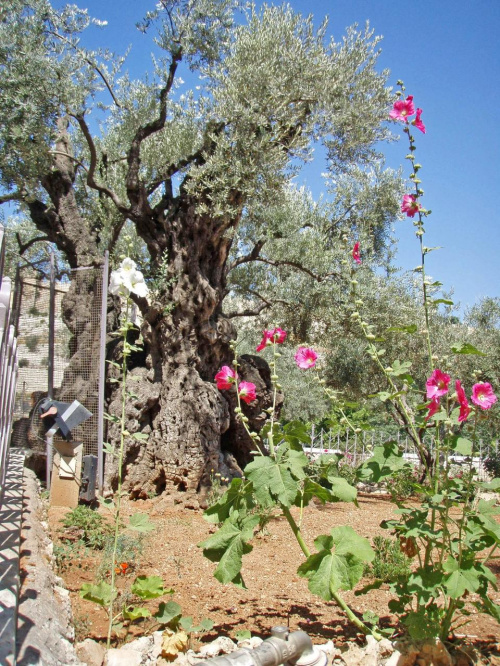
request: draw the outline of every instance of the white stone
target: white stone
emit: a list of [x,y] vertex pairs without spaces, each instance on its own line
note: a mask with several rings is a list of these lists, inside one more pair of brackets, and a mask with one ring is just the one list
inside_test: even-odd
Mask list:
[[202,658],[212,658],[217,656],[222,653],[227,654],[237,649],[237,646],[230,638],[221,636],[211,643],[203,646],[200,650],[199,653]]
[[91,639],[87,638],[83,642],[76,644],[76,654],[81,661],[88,666],[102,666],[105,655],[105,651],[104,647]]
[[331,640],[324,644],[316,645],[317,649],[323,652],[329,656],[332,656],[335,652],[335,648],[333,642]]
[[247,638],[237,642],[237,648],[243,648],[254,649],[258,647],[262,644],[263,641],[264,640],[257,636]]
[[107,653],[105,662],[106,666],[141,666],[142,660],[142,653],[127,647],[117,649],[111,648]]

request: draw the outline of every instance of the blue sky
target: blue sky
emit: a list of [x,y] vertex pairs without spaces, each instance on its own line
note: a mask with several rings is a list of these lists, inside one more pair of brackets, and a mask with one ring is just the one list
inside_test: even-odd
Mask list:
[[[408,94],[413,94],[416,105],[422,108],[427,131],[425,136],[417,132],[417,158],[423,166],[421,173],[425,207],[433,211],[427,223],[426,245],[443,247],[428,256],[428,272],[443,283],[446,289],[454,288],[454,301],[460,302],[462,310],[483,296],[500,296],[500,229],[497,199],[500,195],[498,159],[500,155],[500,133],[498,119],[500,107],[500,50],[498,38],[500,31],[500,0],[423,0],[411,3],[390,0],[292,0],[292,7],[303,14],[313,14],[319,23],[326,14],[330,17],[329,33],[340,41],[347,26],[357,23],[362,27],[368,19],[375,33],[384,37],[381,47],[380,68],[391,70],[390,81],[394,86],[398,79],[404,80]],[[77,4],[88,8],[91,15],[108,21],[108,26],[100,31],[99,42],[122,54],[128,45],[133,45],[127,64],[133,76],[138,76],[149,68],[150,41],[135,30],[135,24],[153,3],[138,3],[133,0],[80,0]],[[396,264],[408,270],[419,263],[418,247],[410,220],[397,223],[396,235],[401,239]],[[407,176],[406,145],[404,134],[402,141],[385,149],[387,165],[395,167],[403,163]],[[321,172],[325,168],[323,163],[304,174],[304,182],[317,194],[322,190]]]

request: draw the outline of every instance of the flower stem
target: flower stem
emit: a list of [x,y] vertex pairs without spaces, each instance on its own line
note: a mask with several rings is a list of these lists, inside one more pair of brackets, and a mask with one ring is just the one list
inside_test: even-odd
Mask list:
[[[340,608],[343,610],[349,620],[366,635],[372,635],[376,640],[380,640],[384,637],[375,629],[371,629],[360,620],[355,614],[338,592],[331,591],[332,597]],[[306,558],[310,557],[311,554],[302,536],[301,531],[294,519],[289,508],[281,504],[281,508],[300,547]]]
[[114,619],[113,614],[113,610],[116,588],[115,590],[116,559],[120,527],[120,519],[122,488],[122,471],[124,452],[125,437],[126,401],[127,393],[126,389],[127,367],[127,360],[129,353],[127,339],[127,334],[129,329],[128,322],[130,301],[127,299],[125,318],[123,329],[123,342],[122,363],[121,378],[122,386],[121,397],[122,399],[120,429],[120,444],[118,454],[118,476],[117,495],[115,503],[115,521],[110,573],[111,577],[111,592],[110,601],[108,609],[108,619],[107,648],[110,648],[112,630]]

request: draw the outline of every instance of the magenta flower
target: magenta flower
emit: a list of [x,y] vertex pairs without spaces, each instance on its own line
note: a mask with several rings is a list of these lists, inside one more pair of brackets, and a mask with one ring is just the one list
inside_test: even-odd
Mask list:
[[241,400],[242,400],[248,404],[255,400],[256,400],[256,387],[253,383],[249,382],[241,382],[238,387],[238,394]]
[[304,347],[299,347],[294,357],[296,363],[299,368],[304,369],[308,369],[314,367],[317,361],[318,355],[312,348]]
[[285,341],[287,334],[283,329],[278,327],[273,329],[263,331],[263,337],[256,349],[257,353],[258,352],[262,351],[267,345],[272,343],[281,344]]
[[418,108],[417,107],[416,113],[416,117],[415,119],[411,121],[413,125],[423,133],[425,134],[426,133],[426,129],[424,124],[421,119],[422,109]]
[[428,410],[428,414],[425,418],[426,421],[439,411],[440,409],[439,397],[437,397],[432,399],[430,403],[427,406]]
[[401,208],[401,212],[405,212],[408,217],[414,217],[416,213],[421,210],[422,206],[416,199],[416,195],[407,194],[403,196]]
[[456,387],[457,399],[460,405],[460,409],[458,421],[461,422],[466,421],[470,413],[471,409],[468,402],[465,392],[459,380],[456,380],[455,387]]
[[497,400],[490,383],[485,382],[480,382],[473,385],[472,390],[472,397],[471,395],[472,402],[484,410],[491,408]]
[[393,108],[388,115],[395,120],[399,120],[406,123],[408,122],[408,116],[415,115],[415,110],[413,102],[413,96],[409,95],[405,100],[398,100],[393,104]]
[[230,389],[233,384],[235,383],[237,378],[236,371],[228,366],[223,366],[221,370],[215,375],[215,380],[217,384],[217,388],[220,390],[225,390]]
[[285,340],[287,335],[286,331],[278,327],[274,329],[272,340],[273,341],[278,344],[282,344]]
[[353,248],[352,253],[352,257],[354,261],[358,264],[361,264],[360,251],[360,243],[356,242]]
[[450,376],[438,369],[435,369],[429,378],[426,383],[427,392],[426,394],[429,399],[433,400],[442,396],[447,393],[450,380]]

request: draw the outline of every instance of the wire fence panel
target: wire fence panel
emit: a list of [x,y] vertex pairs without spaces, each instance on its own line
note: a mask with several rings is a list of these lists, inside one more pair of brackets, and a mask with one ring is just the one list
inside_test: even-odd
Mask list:
[[[102,351],[102,333],[101,329],[103,268],[82,268],[70,271],[69,278],[54,283],[54,334],[53,350],[50,349],[50,281],[19,275],[16,287],[16,317],[19,351],[19,381],[15,398],[13,444],[20,446],[27,446],[35,452],[38,459],[31,464],[38,474],[42,475],[44,467],[41,459],[46,457],[45,431],[38,412],[39,403],[53,387],[52,398],[69,404],[77,399],[92,415],[88,420],[74,428],[71,434],[73,442],[83,442],[83,455],[97,455],[102,447],[98,442],[102,435],[99,429],[99,404],[100,358]],[[49,376],[49,369],[52,373],[52,382]]]

